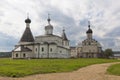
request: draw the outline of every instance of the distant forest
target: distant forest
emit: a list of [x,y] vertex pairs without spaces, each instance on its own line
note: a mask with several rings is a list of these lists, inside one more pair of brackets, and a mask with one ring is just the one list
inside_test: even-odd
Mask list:
[[12,53],[10,52],[0,52],[0,58],[4,58],[11,57]]

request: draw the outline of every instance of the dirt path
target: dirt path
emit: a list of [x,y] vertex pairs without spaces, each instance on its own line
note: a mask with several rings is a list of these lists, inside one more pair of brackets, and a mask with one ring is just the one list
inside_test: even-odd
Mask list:
[[0,80],[120,80],[120,76],[118,76],[110,75],[106,74],[106,70],[109,66],[113,64],[120,63],[120,62],[116,62],[114,63],[110,63],[98,64],[85,67],[80,69],[76,71],[64,73],[57,73],[45,74],[41,74],[29,76],[22,78],[12,78],[0,77]]

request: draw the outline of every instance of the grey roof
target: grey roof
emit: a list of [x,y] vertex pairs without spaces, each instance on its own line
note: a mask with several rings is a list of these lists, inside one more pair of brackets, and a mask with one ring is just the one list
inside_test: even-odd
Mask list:
[[33,51],[27,47],[21,47],[21,51],[25,52],[28,51]]
[[26,28],[20,40],[20,42],[34,42],[34,40],[30,27],[26,27]]
[[18,47],[13,50],[13,52],[22,52],[33,51],[27,47],[21,46]]
[[75,46],[71,46],[70,49],[75,49],[76,47]]
[[86,33],[93,33],[92,29],[90,29],[90,25],[88,25],[89,28]]
[[65,30],[63,30],[62,36],[63,40],[68,40],[65,33]]

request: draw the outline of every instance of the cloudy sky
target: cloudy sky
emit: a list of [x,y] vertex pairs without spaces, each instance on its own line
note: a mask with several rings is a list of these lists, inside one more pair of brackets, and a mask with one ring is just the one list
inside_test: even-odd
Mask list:
[[91,27],[93,31],[93,38],[99,41],[104,49],[108,48],[112,48],[114,50],[120,50],[120,0],[0,0],[0,51],[11,51],[14,47],[14,45],[18,43],[24,31],[26,26],[24,20],[26,19],[27,15],[28,12],[29,14],[29,16],[32,22],[31,25],[31,29],[34,36],[43,35],[44,33],[44,26],[48,25],[47,24],[47,21],[48,13],[50,13],[51,21],[52,19],[51,23],[54,27],[54,34],[61,35],[61,34],[63,27],[66,29],[66,33],[68,38],[72,42],[70,42],[72,46],[77,45],[75,44],[79,43],[85,39],[86,39],[86,30],[88,29],[87,24],[88,26],[88,20],[92,21],[91,22]]

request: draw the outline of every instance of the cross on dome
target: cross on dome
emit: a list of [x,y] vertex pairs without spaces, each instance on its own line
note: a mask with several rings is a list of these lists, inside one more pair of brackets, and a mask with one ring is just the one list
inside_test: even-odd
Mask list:
[[51,19],[50,18],[50,14],[48,12],[48,17],[47,21],[48,19],[48,24],[50,24]]
[[25,23],[31,23],[31,20],[29,18],[29,13],[27,13],[27,20],[26,18]]
[[88,21],[88,26],[90,30],[90,21]]

